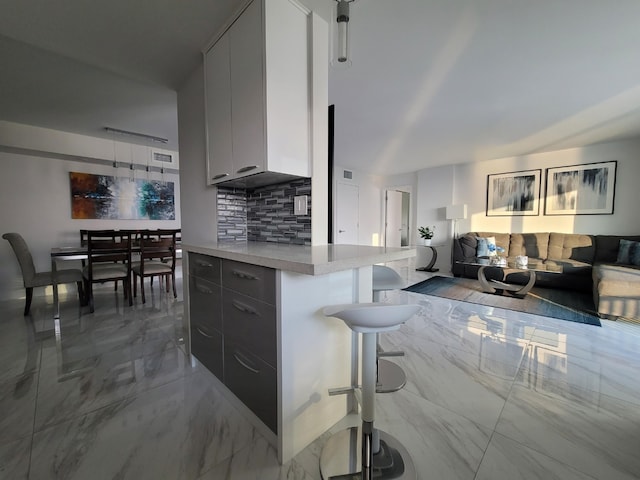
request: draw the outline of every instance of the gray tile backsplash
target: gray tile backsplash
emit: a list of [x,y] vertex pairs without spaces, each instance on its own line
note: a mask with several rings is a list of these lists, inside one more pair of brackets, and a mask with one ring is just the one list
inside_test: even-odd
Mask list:
[[245,189],[218,187],[217,196],[218,230],[218,242],[234,242],[247,240],[247,195]]
[[[311,179],[304,178],[274,185],[263,186],[248,190],[224,187],[218,187],[218,241],[223,242],[248,241],[256,241],[307,245],[311,245]],[[294,215],[294,197],[299,195],[307,195],[309,208],[307,215]]]

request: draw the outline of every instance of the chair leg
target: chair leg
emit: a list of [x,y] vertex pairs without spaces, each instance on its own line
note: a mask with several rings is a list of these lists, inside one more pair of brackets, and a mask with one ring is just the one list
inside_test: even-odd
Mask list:
[[171,278],[173,289],[174,298],[177,298],[176,286],[175,277],[175,272],[172,272]]
[[170,289],[170,277],[167,273],[167,275],[165,275],[166,283],[166,292],[169,293]]
[[[145,293],[144,286],[144,278],[141,274],[140,279],[140,287],[141,291],[142,301],[143,304],[146,303]],[[153,278],[152,276],[151,278]]]
[[124,288],[125,292],[125,298],[129,298],[129,306],[133,306],[133,299],[131,283],[131,277],[127,275],[127,279],[123,279]]
[[85,306],[86,304],[86,298],[83,286],[83,283],[80,281],[77,282],[77,287],[80,304],[81,306]]
[[33,287],[27,287],[26,290],[26,296],[25,303],[24,316],[26,316],[29,314],[31,302],[32,302],[33,294]]
[[87,289],[87,293],[89,308],[90,313],[94,313],[94,303],[93,288],[93,284],[89,281]]
[[137,298],[137,281],[135,273],[133,276],[133,296]]

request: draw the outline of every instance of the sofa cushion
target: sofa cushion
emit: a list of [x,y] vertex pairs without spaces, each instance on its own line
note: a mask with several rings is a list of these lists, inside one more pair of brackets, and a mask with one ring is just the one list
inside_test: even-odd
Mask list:
[[615,263],[617,259],[620,241],[622,239],[633,241],[640,241],[640,236],[636,236],[600,235],[595,236],[596,244],[596,253],[594,263]]
[[551,232],[549,238],[548,259],[559,260],[569,259],[591,264],[593,264],[596,248],[594,237],[590,235],[578,234],[557,233]]
[[617,317],[640,318],[640,268],[626,267],[620,265],[600,264],[593,267],[593,293],[595,305],[599,314]]
[[564,274],[586,276],[591,277],[592,273],[592,264],[570,259],[556,259],[554,260],[546,260],[544,263],[550,271],[560,271]]
[[616,262],[617,264],[632,265],[640,266],[640,242],[636,242],[628,240],[621,239],[617,258]]
[[529,257],[547,259],[549,240],[549,232],[543,233],[512,233],[510,237],[509,256],[514,257],[520,255],[525,255]]
[[477,246],[478,243],[476,234],[469,233],[462,236],[458,239],[458,243],[460,246],[463,259],[464,258],[471,258],[476,256]]

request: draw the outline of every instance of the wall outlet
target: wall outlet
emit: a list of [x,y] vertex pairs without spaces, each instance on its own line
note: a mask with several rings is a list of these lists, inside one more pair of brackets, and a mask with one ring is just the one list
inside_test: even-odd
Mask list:
[[301,196],[294,196],[294,215],[308,215],[308,195],[303,195]]

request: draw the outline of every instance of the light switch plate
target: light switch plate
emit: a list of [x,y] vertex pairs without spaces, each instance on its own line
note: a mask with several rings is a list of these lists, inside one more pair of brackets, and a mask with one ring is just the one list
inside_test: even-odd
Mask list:
[[306,194],[301,196],[294,196],[294,215],[308,215],[308,198]]

